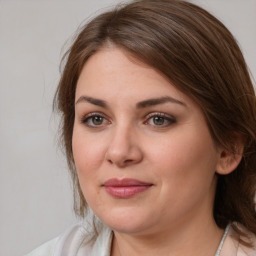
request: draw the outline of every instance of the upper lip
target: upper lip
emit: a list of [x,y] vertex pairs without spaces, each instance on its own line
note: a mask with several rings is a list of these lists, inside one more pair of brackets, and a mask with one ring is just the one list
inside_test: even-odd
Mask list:
[[121,187],[138,186],[149,186],[153,184],[146,182],[144,182],[139,180],[127,178],[122,179],[114,178],[112,179],[110,179],[103,183],[103,186],[116,187]]

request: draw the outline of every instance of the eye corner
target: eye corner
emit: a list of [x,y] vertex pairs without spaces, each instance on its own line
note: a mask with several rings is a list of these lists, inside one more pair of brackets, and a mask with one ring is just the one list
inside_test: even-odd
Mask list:
[[84,115],[80,118],[80,122],[81,124],[86,126],[86,127],[94,129],[101,128],[102,128],[108,125],[109,124],[111,124],[111,121],[106,116],[106,115],[100,112],[91,112],[91,113]]
[[149,125],[156,128],[167,128],[172,125],[176,123],[177,122],[176,118],[171,115],[161,112],[151,112],[153,113],[149,113],[146,117],[146,121],[145,119],[144,124]]

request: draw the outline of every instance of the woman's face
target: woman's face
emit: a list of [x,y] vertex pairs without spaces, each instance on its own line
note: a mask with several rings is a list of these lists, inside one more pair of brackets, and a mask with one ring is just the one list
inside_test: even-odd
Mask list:
[[212,210],[216,184],[215,170],[220,158],[220,151],[214,143],[201,110],[190,98],[179,91],[157,71],[131,58],[120,49],[113,47],[102,49],[91,57],[86,63],[78,80],[75,101],[75,118],[73,134],[73,154],[81,187],[87,202],[98,217],[108,226],[117,231],[126,233],[139,234],[162,231],[179,227],[186,224],[212,220]]

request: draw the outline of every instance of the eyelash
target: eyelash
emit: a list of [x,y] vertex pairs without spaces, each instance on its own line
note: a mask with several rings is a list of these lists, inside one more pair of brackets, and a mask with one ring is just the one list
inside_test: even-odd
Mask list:
[[[173,117],[164,113],[156,112],[153,113],[151,113],[146,116],[146,121],[142,123],[144,124],[151,125],[151,126],[161,128],[165,128],[175,123],[176,123],[176,119]],[[87,127],[92,128],[100,128],[104,126],[106,124],[104,124],[106,121],[109,125],[111,123],[105,116],[103,113],[98,112],[94,112],[87,115],[86,115],[81,119],[81,123],[86,125]],[[161,122],[162,120],[164,122],[163,126],[162,124],[158,125],[154,124],[150,124],[150,120],[154,118],[161,118]],[[92,123],[91,124],[88,122],[93,122],[93,118],[101,118],[101,119],[103,123],[102,124],[96,125]]]
[[94,113],[90,113],[86,115],[81,119],[81,123],[84,124],[88,127],[93,128],[98,128],[104,126],[101,124],[102,125],[89,124],[89,122],[92,122],[94,117],[95,118],[97,117],[101,118],[109,123],[110,123],[107,119],[103,113],[97,112],[92,112]]
[[147,119],[145,123],[144,121],[145,124],[149,124],[149,121],[154,118],[159,117],[166,123],[164,125],[160,125],[152,124],[152,126],[161,128],[165,128],[175,123],[176,123],[176,119],[173,117],[164,113],[157,112],[157,113],[155,112],[153,113],[149,113],[151,114],[147,115]]

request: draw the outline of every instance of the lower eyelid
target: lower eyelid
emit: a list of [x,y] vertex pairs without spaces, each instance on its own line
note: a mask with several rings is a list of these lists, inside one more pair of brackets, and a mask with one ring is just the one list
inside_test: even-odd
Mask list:
[[[85,115],[80,118],[80,123],[86,127],[92,129],[100,129],[110,124],[111,124],[111,120],[102,113],[98,112],[92,112],[90,113]],[[103,119],[101,124],[95,124],[92,119],[96,117],[99,117]]]
[[[162,126],[162,127],[170,125],[174,123],[176,123],[176,118],[171,116],[164,113],[160,113],[160,112],[158,113],[152,113],[148,114],[145,118],[144,124],[149,124],[149,120],[155,117],[160,117],[165,119],[165,122],[169,122],[167,123],[169,124],[159,125],[159,127]],[[111,122],[103,113],[98,112],[94,112],[87,114],[79,118],[80,123],[85,124],[86,124],[91,121],[89,119],[97,116],[103,118],[103,120],[102,125],[98,125],[98,127],[103,126],[107,123],[111,123]],[[93,126],[97,127],[97,125],[89,125],[88,123],[88,126],[93,127]],[[156,124],[155,126],[157,126]]]
[[[167,126],[172,124],[176,122],[175,120],[168,118],[160,117],[165,119],[164,120],[164,121],[169,123],[161,125],[160,124],[159,127],[162,126]],[[149,121],[152,117],[148,119],[147,123],[149,123]],[[158,126],[158,125],[155,124],[154,126]]]

